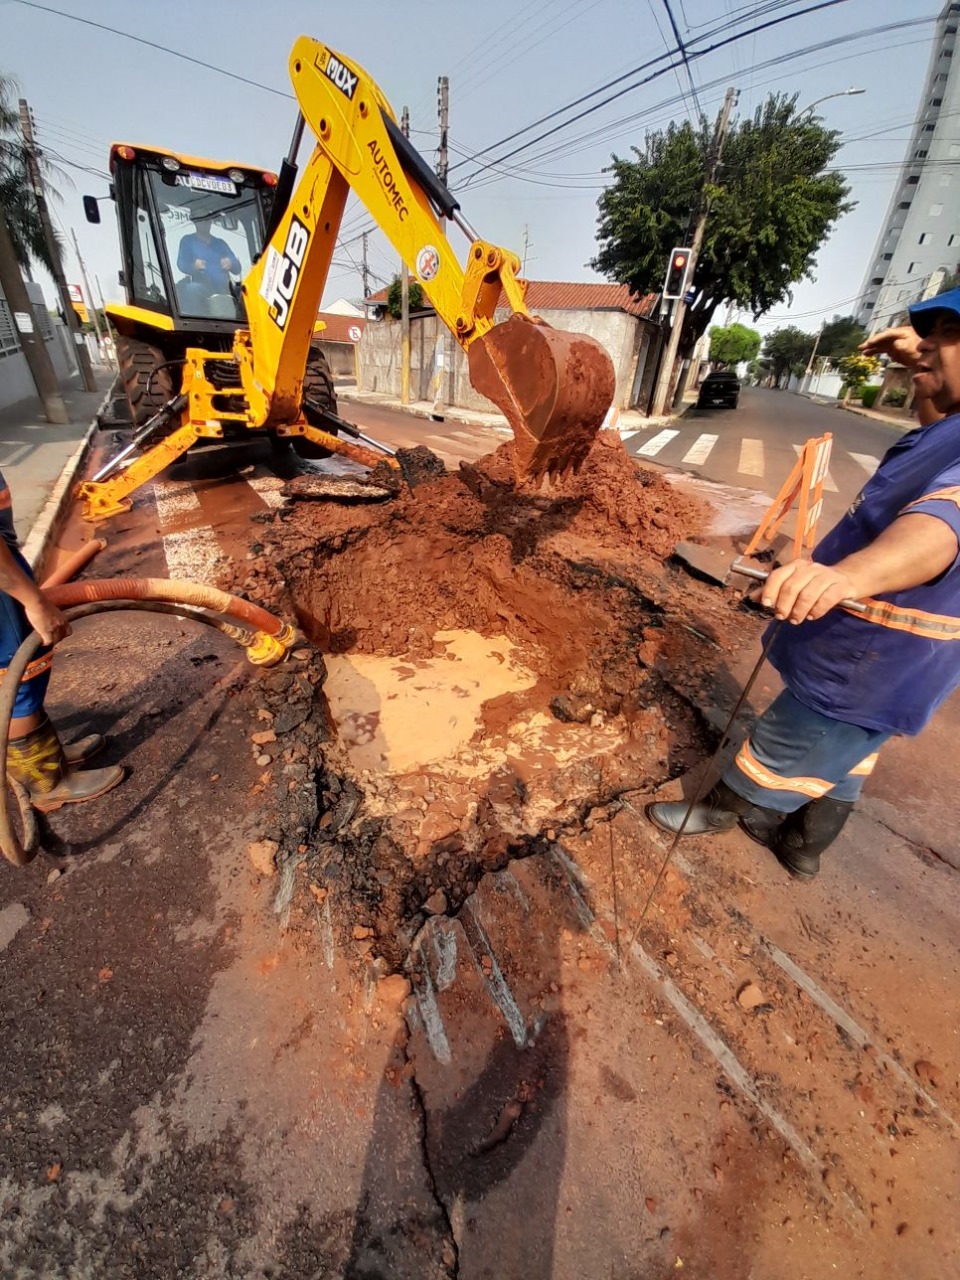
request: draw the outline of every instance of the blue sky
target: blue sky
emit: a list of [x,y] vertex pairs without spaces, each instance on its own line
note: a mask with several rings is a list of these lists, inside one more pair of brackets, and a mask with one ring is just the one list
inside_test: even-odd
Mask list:
[[[287,146],[295,109],[288,99],[287,58],[296,35],[309,33],[356,59],[376,79],[397,111],[409,104],[414,143],[432,159],[436,150],[436,77],[450,76],[451,185],[460,193],[465,214],[484,236],[522,253],[525,228],[530,243],[527,273],[532,279],[595,280],[586,264],[595,250],[596,200],[612,150],[625,153],[645,132],[695,109],[684,73],[670,71],[471,181],[476,162],[459,162],[537,119],[674,46],[663,0],[488,0],[481,6],[456,0],[377,0],[331,5],[243,0],[163,0],[149,5],[122,0],[51,0],[51,7],[107,25],[107,32],[9,0],[0,0],[0,68],[16,77],[37,118],[39,143],[62,158],[76,186],[63,185],[57,216],[65,230],[75,226],[89,270],[98,275],[107,299],[119,297],[116,228],[109,213],[98,228],[84,222],[80,196],[105,193],[107,182],[75,166],[104,170],[111,140],[141,141],[201,155],[242,160],[275,168]],[[867,90],[862,96],[833,98],[818,110],[846,139],[838,161],[849,173],[857,208],[843,219],[819,255],[815,282],[798,284],[792,304],[779,307],[759,327],[791,322],[814,330],[823,315],[851,311],[901,160],[922,88],[933,29],[932,23],[884,33],[884,25],[936,15],[941,0],[848,0],[754,36],[691,64],[698,101],[712,119],[729,83],[740,90],[739,112],[748,114],[772,90],[800,94],[800,106],[853,85]],[[815,0],[670,0],[682,37],[689,42],[730,17],[763,21],[804,7]],[[351,201],[325,299],[360,296],[358,232],[372,221]],[[253,87],[120,37],[123,30],[263,83],[279,93]],[[372,233],[369,260],[374,275],[388,282],[399,264],[381,235]],[[67,278],[79,277],[71,248]],[[465,242],[453,231],[453,244],[461,252]]]

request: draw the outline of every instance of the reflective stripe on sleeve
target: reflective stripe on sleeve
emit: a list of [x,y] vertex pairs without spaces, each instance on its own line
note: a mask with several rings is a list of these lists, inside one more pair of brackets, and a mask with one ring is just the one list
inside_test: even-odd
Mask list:
[[848,610],[854,616],[883,627],[916,635],[928,639],[949,641],[960,640],[960,618],[944,615],[938,615],[919,610],[908,608],[866,597],[859,602],[863,610]]
[[[50,669],[52,665],[52,652],[41,656],[29,663],[22,678],[22,681],[27,681],[40,675]],[[0,677],[7,675],[7,669],[0,669]]]
[[777,774],[758,761],[750,747],[749,741],[745,740],[739,750],[735,759],[735,765],[744,775],[756,784],[768,790],[792,792],[806,796],[812,799],[820,798],[833,788],[836,783],[812,777],[787,777]]

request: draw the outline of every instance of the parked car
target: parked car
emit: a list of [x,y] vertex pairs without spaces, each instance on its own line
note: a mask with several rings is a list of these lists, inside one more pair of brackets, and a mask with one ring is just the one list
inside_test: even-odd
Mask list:
[[709,373],[700,387],[697,405],[699,409],[720,407],[737,408],[740,391],[740,382],[735,372],[731,370],[720,370]]

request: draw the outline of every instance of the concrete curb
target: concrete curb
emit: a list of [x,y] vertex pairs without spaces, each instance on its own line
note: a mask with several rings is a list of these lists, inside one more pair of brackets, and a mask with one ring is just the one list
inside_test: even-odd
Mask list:
[[98,417],[105,409],[114,392],[112,386],[106,392],[83,438],[64,466],[43,508],[35,520],[23,545],[22,552],[39,581],[43,562],[61,526],[72,496],[74,481],[88,454],[97,426]]
[[852,413],[868,420],[896,427],[904,431],[912,430],[916,426],[916,422],[895,418],[850,404],[844,404],[838,401],[805,393],[794,393],[799,395],[815,404],[825,407],[830,407]]
[[[434,422],[440,427],[447,421],[477,427],[483,427],[501,434],[512,435],[509,426],[501,419],[494,423],[479,418],[473,413],[453,407],[447,408],[441,418],[437,418],[428,410],[415,405],[402,405],[398,399],[376,399],[351,387],[336,387],[337,398],[346,402],[369,405],[407,414],[407,415]],[[621,435],[631,435],[640,430],[666,427],[684,417],[693,404],[688,403],[675,413],[657,418],[646,418],[624,422],[622,410],[617,428]]]
[[467,411],[460,410],[455,407],[446,408],[441,418],[434,416],[431,411],[415,405],[403,405],[399,400],[387,399],[376,399],[363,393],[357,393],[354,389],[337,387],[336,391],[337,399],[360,404],[366,404],[407,414],[407,415],[434,422],[442,426],[443,422],[450,421],[465,425],[483,427],[503,433],[512,434],[505,422],[501,425],[483,420]]

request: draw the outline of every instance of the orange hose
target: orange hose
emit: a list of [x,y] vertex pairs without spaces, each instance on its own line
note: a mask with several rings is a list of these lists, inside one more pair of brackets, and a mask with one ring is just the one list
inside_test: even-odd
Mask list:
[[186,580],[118,578],[95,580],[59,585],[46,592],[48,599],[62,609],[85,603],[106,600],[129,600],[152,599],[192,605],[234,617],[275,638],[289,629],[288,624],[257,605],[201,583]]
[[105,539],[96,538],[89,541],[69,557],[42,582],[41,586],[44,591],[68,582],[78,574],[107,544]]

